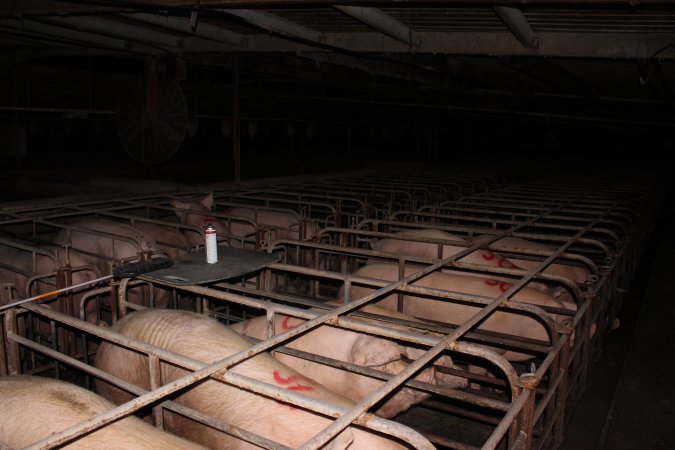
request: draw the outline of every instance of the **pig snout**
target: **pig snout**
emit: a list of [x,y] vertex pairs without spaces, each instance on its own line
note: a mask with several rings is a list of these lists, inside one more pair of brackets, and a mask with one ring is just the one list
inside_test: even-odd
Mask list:
[[[398,392],[395,397],[376,410],[377,415],[386,418],[392,418],[416,404],[428,399],[431,395],[412,389],[405,388]],[[399,360],[375,368],[382,371],[393,374],[397,374],[407,368],[409,364]],[[432,384],[436,384],[436,371],[433,367],[424,370],[414,378],[417,381]]]
[[[436,384],[445,386],[449,388],[462,389],[466,388],[468,385],[468,380],[467,378],[450,374],[437,370],[435,373]],[[456,368],[452,360],[449,356],[442,356],[434,363],[440,367],[452,369]],[[406,356],[411,359],[416,360],[424,353],[424,350],[413,348],[406,348]]]
[[[406,369],[409,365],[401,358],[407,355],[407,349],[393,342],[368,336],[361,336],[355,342],[352,349],[352,363],[368,367],[395,375]],[[422,401],[428,399],[431,395],[411,389],[404,388],[382,406],[376,410],[377,415],[386,418],[392,418],[401,412]],[[414,378],[419,381],[436,385],[436,370],[432,367],[421,372]],[[369,393],[364,391],[364,397]]]

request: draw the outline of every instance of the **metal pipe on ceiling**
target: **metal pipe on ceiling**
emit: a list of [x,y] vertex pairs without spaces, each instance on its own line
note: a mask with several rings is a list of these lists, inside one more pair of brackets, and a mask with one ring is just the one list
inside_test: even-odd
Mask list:
[[125,39],[137,40],[145,43],[159,45],[171,48],[181,48],[181,39],[172,34],[151,30],[146,27],[123,23],[113,19],[101,17],[64,17],[62,18],[52,17],[41,19],[50,24],[68,28],[73,28],[92,33],[124,38]]
[[419,45],[419,38],[411,28],[388,14],[379,9],[375,8],[355,6],[333,5],[334,8],[366,24],[374,29],[387,35],[409,46],[413,47]]
[[277,15],[260,10],[242,9],[219,9],[218,11],[237,17],[251,24],[269,31],[291,38],[297,38],[317,43],[323,43],[323,36],[317,31]]
[[123,17],[136,21],[142,22],[189,34],[190,35],[232,45],[246,47],[247,43],[247,39],[242,35],[201,21],[195,31],[193,31],[188,18],[173,16],[163,16],[155,14],[139,13],[124,14]]
[[505,6],[495,6],[494,9],[497,14],[516,38],[527,48],[535,49],[538,45],[538,40],[535,38],[533,30],[522,11],[521,9]]

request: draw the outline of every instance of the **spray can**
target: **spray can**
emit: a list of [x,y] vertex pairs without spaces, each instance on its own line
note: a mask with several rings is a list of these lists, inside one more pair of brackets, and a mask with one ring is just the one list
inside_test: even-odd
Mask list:
[[210,223],[205,230],[206,263],[210,264],[214,264],[218,261],[217,238],[216,234],[216,230]]

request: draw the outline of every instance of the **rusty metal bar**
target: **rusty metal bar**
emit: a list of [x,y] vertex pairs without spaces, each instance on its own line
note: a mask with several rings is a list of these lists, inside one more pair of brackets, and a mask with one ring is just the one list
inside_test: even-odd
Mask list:
[[[241,377],[237,378],[235,374],[227,369],[271,347],[270,340],[263,341],[213,364],[209,365],[137,340],[120,335],[110,330],[101,328],[38,305],[28,304],[24,308],[36,313],[59,321],[119,345],[149,354],[154,353],[163,360],[196,371],[187,375],[90,420],[51,436],[27,448],[32,450],[51,445],[57,445],[75,437],[74,433],[82,434],[101,427],[151,403],[210,376],[259,393],[268,393],[273,398],[334,417],[346,414],[347,409],[305,396],[296,392]],[[423,437],[407,427],[367,414],[363,418],[354,422],[374,430],[388,433],[417,445],[421,448],[430,448]],[[328,315],[313,320],[318,321]],[[300,326],[289,331],[294,331]]]
[[[278,450],[290,450],[289,448],[235,426],[229,424],[170,400],[166,400],[157,406],[166,408],[180,414],[223,432],[260,446],[266,448]],[[144,395],[148,391],[89,365],[18,335],[12,333],[10,338],[17,343],[42,353],[120,388],[135,395]],[[149,357],[155,356],[150,352]]]
[[529,390],[523,390],[513,402],[511,408],[493,431],[481,448],[483,450],[494,450],[505,435],[513,422],[514,422],[530,396],[535,394]]

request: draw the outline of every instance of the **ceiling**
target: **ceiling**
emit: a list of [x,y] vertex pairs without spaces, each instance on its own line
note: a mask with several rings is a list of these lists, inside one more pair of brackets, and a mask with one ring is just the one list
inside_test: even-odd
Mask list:
[[422,127],[443,127],[449,117],[489,119],[495,123],[506,121],[506,135],[514,123],[562,124],[604,130],[632,130],[672,137],[675,123],[675,0],[618,1],[614,0],[372,1],[365,2],[293,1],[152,0],[138,1],[71,0],[6,0],[0,3],[0,56],[6,69],[0,72],[0,118],[10,121],[18,115],[59,113],[114,116],[120,87],[155,60],[179,81],[189,106],[191,121],[231,117],[236,71],[242,119],[309,121],[328,124],[380,122],[394,128],[401,123],[422,122]]

